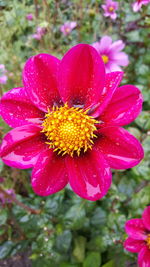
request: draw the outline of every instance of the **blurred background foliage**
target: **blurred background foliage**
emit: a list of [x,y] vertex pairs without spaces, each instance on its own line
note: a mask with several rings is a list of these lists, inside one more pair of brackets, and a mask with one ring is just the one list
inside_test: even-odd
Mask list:
[[[135,217],[140,217],[142,212],[146,205],[150,205],[150,80],[149,76],[150,58],[150,6],[144,6],[139,13],[133,13],[131,6],[131,1],[120,0],[117,20],[113,21],[109,18],[105,18],[101,7],[102,1],[98,0],[62,0],[58,1],[50,0],[0,0],[0,64],[4,64],[7,70],[8,80],[6,84],[1,86],[1,94],[10,89],[22,85],[21,74],[25,61],[31,56],[40,53],[50,53],[60,58],[72,46],[81,42],[90,44],[105,35],[109,35],[115,40],[122,39],[126,45],[125,52],[129,55],[130,63],[125,69],[123,84],[134,84],[140,88],[144,96],[143,111],[133,124],[126,127],[129,131],[141,141],[145,150],[145,158],[140,164],[132,169],[113,172],[113,184],[105,198],[96,202],[87,201],[76,196],[69,187],[54,195],[47,197],[36,196],[31,189],[30,180],[31,170],[20,170],[9,167],[0,162],[1,180],[0,186],[3,190],[14,189],[16,196],[15,201],[9,203],[6,201],[0,204],[0,267],[6,258],[14,259],[15,255],[23,255],[27,252],[28,263],[21,266],[46,267],[100,267],[122,267],[137,266],[136,255],[124,251],[122,244],[126,236],[124,229],[125,220]],[[66,37],[61,32],[59,27],[67,21],[77,21],[77,27]],[[40,40],[32,39],[37,27],[44,27],[46,32]],[[0,131],[1,137],[8,131],[8,127],[1,119],[0,124]],[[25,18],[28,13],[33,13],[33,20],[29,21]]]

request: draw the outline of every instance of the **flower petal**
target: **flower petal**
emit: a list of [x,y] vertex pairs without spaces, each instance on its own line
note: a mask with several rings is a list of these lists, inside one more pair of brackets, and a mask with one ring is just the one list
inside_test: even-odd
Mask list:
[[32,167],[36,163],[38,155],[45,146],[44,139],[43,141],[42,135],[40,132],[41,128],[37,126],[31,125],[27,125],[25,126],[17,127],[6,134],[3,140],[0,151],[0,155],[3,161],[8,165],[12,167],[14,167],[24,169]]
[[60,155],[60,157],[56,154],[50,149],[46,149],[42,151],[35,166],[32,173],[32,187],[35,193],[41,196],[47,196],[57,192],[61,190],[65,187],[68,182],[68,179],[64,160]]
[[97,140],[95,144],[105,156],[111,168],[118,169],[125,169],[130,168],[136,165],[140,162],[144,155],[143,149],[139,141],[133,136],[124,129],[119,127],[107,127],[98,130],[99,134],[99,138]]
[[138,88],[134,86],[130,85],[126,85],[120,87],[116,89],[110,102],[102,115],[101,113],[100,120],[104,121],[106,125],[114,125],[121,126],[126,125],[132,122],[138,116],[142,109],[142,105],[143,101],[142,95]]
[[113,51],[116,55],[116,52],[121,51],[123,48],[124,50],[125,45],[123,41],[122,40],[119,40],[115,41],[115,42],[111,44],[111,51]]
[[97,117],[101,114],[111,100],[113,94],[120,83],[122,79],[123,75],[123,72],[111,72],[113,73],[108,73],[106,74],[106,78],[105,85],[98,103],[96,110],[92,112],[92,116]]
[[105,80],[105,71],[104,64],[101,58],[96,50],[92,46],[84,44],[79,44],[68,51],[63,58],[60,65],[59,76],[59,90],[63,101],[71,104],[72,105],[78,105],[82,106],[89,107],[97,103],[101,95],[104,86]]
[[150,267],[150,249],[147,248],[149,247],[144,246],[146,247],[143,247],[138,256],[138,261],[139,267]]
[[13,89],[5,93],[1,99],[0,106],[0,111],[1,115],[6,122],[10,127],[16,127],[28,124],[30,124],[34,123],[39,124],[44,116],[44,113],[34,106],[26,93],[24,88],[13,88]]
[[128,235],[132,238],[138,240],[145,240],[147,236],[145,227],[143,223],[142,219],[132,219],[128,221],[127,221],[125,225],[125,230]]
[[46,112],[48,107],[52,106],[55,102],[59,102],[60,100],[59,94],[57,88],[57,76],[60,60],[48,54],[40,54],[30,58],[26,63],[24,68],[23,75],[23,80],[25,88],[32,102],[40,109]]
[[87,152],[82,156],[78,157],[67,157],[66,160],[66,165],[68,170],[69,180],[71,186],[75,193],[79,195],[80,197],[93,201],[95,201],[103,197],[107,192],[110,187],[111,183],[111,177],[112,177],[109,166],[103,157],[100,152],[92,150],[93,151]]
[[123,66],[127,66],[129,63],[129,59],[127,54],[123,52],[119,52],[119,53],[114,54],[111,59],[112,60],[117,64]]
[[150,206],[149,206],[146,208],[145,209],[142,216],[143,222],[146,228],[146,229],[150,231]]
[[124,243],[124,248],[129,251],[133,253],[138,253],[143,247],[144,245],[145,247],[145,242],[143,240],[139,240],[133,239],[129,237],[129,238],[126,239]]

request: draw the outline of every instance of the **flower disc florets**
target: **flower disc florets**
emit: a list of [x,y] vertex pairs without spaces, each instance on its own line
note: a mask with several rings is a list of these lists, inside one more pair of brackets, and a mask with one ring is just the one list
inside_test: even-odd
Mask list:
[[91,140],[97,136],[93,133],[96,129],[95,123],[98,123],[95,119],[87,114],[88,110],[84,111],[85,110],[73,107],[70,108],[66,103],[63,107],[53,107],[52,111],[48,110],[46,117],[42,125],[43,128],[42,132],[44,132],[48,140],[47,144],[56,151],[58,151],[58,154],[62,153],[65,154],[73,155],[75,151],[79,157],[82,148],[85,153],[88,148],[92,148],[93,141]]
[[148,234],[148,236],[146,240],[147,245],[150,250],[150,234]]

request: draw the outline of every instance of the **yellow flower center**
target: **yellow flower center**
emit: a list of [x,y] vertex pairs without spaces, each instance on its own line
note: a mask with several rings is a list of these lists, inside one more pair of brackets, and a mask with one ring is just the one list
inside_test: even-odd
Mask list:
[[150,250],[150,234],[148,234],[148,236],[146,240],[147,245]]
[[111,6],[108,8],[110,12],[113,12],[114,11],[114,7],[112,6]]
[[54,149],[54,151],[58,151],[58,154],[62,153],[62,155],[68,154],[72,156],[75,151],[79,157],[82,148],[85,153],[88,148],[92,148],[93,143],[92,139],[97,136],[93,133],[96,129],[95,124],[99,122],[91,116],[87,115],[88,110],[84,111],[85,110],[73,107],[70,108],[66,103],[63,107],[53,107],[52,111],[48,110],[46,117],[42,125],[43,127],[42,133],[44,132],[48,140],[47,145],[48,143],[49,147]]
[[108,63],[109,59],[107,55],[102,55],[102,59],[105,64]]

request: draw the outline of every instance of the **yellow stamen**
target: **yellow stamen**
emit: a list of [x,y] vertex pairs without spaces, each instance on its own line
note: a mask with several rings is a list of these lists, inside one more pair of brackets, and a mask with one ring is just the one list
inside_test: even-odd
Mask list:
[[73,155],[75,151],[79,157],[81,150],[85,152],[88,148],[91,149],[93,142],[92,138],[97,136],[93,133],[96,129],[95,124],[99,122],[91,116],[87,115],[88,110],[85,111],[82,109],[72,107],[70,108],[66,103],[64,106],[60,107],[53,108],[52,111],[48,110],[46,117],[42,125],[43,127],[42,133],[43,131],[47,138],[47,144],[49,144],[49,147],[54,149],[54,151],[58,151],[58,154],[62,153],[62,155],[66,154]]
[[146,240],[147,245],[150,250],[150,234],[148,234],[148,236]]
[[110,12],[113,12],[114,11],[114,7],[112,6],[111,6],[108,8]]
[[109,59],[107,55],[102,55],[102,59],[105,64],[108,63]]

